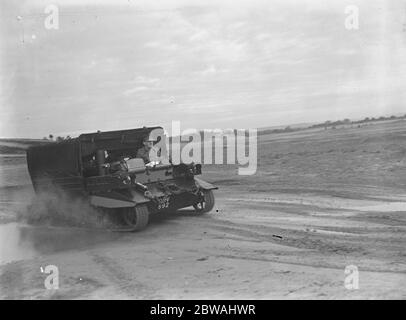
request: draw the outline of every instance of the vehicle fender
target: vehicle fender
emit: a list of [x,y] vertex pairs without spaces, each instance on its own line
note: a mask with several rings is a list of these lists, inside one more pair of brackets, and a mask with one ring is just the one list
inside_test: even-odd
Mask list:
[[91,195],[90,198],[90,204],[97,207],[108,208],[115,208],[130,207],[134,207],[135,203],[131,201],[127,201],[104,196],[96,195]]
[[133,191],[132,194],[132,198],[133,202],[137,204],[146,203],[150,201],[151,200],[147,198],[142,194],[136,191]]
[[194,179],[197,186],[204,190],[212,190],[217,189],[219,188],[213,185],[212,184],[200,179],[195,177]]
[[110,208],[114,208],[133,207],[141,203],[145,203],[150,201],[142,195],[136,192],[133,192],[130,197],[124,195],[113,191],[114,192],[106,192],[95,194],[90,196],[90,204],[97,207]]

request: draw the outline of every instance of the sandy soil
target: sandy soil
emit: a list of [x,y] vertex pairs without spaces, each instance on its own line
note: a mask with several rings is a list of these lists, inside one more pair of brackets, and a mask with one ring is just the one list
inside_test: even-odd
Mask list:
[[[249,177],[236,176],[236,167],[205,166],[203,178],[218,185],[215,210],[204,216],[195,216],[191,210],[184,210],[176,214],[154,217],[148,229],[139,233],[115,233],[91,228],[30,226],[15,222],[16,211],[24,209],[33,195],[25,168],[25,158],[14,154],[0,157],[0,179],[2,186],[0,197],[0,275],[0,299],[153,299],[157,298],[188,299],[268,299],[406,299],[406,131],[405,120],[366,126],[331,130],[307,130],[290,133],[261,136],[259,144],[259,165],[257,174]],[[60,284],[59,290],[46,290],[44,286],[45,275],[40,270],[47,265],[55,265],[59,268]],[[344,287],[344,268],[349,265],[356,265],[359,271],[359,290],[349,290]]]

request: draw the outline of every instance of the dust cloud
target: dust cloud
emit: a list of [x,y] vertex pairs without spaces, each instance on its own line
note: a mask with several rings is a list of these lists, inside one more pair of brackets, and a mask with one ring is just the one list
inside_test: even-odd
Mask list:
[[75,198],[56,188],[53,192],[42,192],[32,196],[28,204],[16,210],[17,217],[17,221],[33,225],[63,226],[82,227],[101,227],[103,224],[103,214],[92,207],[83,199],[79,198]]

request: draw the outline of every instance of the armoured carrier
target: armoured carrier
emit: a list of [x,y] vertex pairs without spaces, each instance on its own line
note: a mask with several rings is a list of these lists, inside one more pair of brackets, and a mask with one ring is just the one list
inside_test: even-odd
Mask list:
[[[37,193],[45,192],[52,192],[59,189],[74,197],[82,197],[92,206],[109,215],[122,228],[129,231],[141,230],[147,226],[150,214],[173,211],[185,207],[193,206],[196,213],[200,214],[211,211],[215,202],[213,190],[218,188],[196,177],[201,174],[201,165],[192,163],[188,164],[182,163],[175,165],[169,161],[158,161],[154,163],[145,163],[143,159],[137,157],[137,152],[143,145],[143,138],[150,135],[157,142],[165,137],[163,129],[159,127],[147,127],[136,129],[83,134],[76,138],[30,147],[27,151],[27,163],[33,186]],[[164,157],[167,153],[166,144],[162,142],[160,152]]]

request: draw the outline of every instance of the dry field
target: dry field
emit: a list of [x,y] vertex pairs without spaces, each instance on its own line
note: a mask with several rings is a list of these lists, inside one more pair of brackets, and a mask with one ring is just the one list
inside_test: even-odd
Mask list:
[[[190,209],[166,216],[155,217],[147,229],[138,233],[117,233],[88,228],[53,226],[27,226],[16,221],[16,212],[24,210],[33,197],[23,152],[10,141],[0,141],[0,299],[94,299],[98,298],[137,299],[243,299],[406,299],[406,121],[381,122],[383,123],[326,130],[309,130],[260,136],[258,145],[259,159],[257,175],[251,176],[238,176],[236,166],[204,166],[203,178],[219,186],[216,196],[215,210],[208,215],[196,217]],[[60,279],[59,290],[45,290],[44,285],[45,276],[39,269],[50,264],[58,266]],[[359,290],[349,290],[344,287],[344,268],[349,265],[356,265],[359,271]]]

